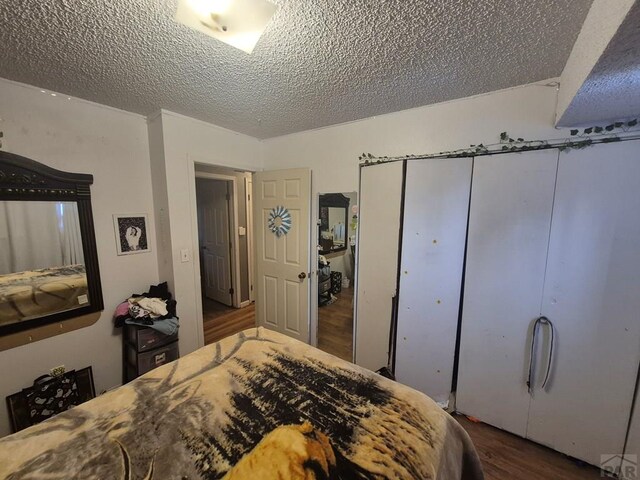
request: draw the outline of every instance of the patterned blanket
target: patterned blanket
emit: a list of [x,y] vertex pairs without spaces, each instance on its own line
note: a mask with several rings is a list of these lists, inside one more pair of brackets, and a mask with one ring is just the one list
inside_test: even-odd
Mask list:
[[87,303],[87,279],[84,265],[70,265],[62,267],[57,267],[0,275],[0,325],[12,323],[78,307]]
[[250,480],[293,479],[406,479],[479,480],[483,478],[476,452],[467,434],[452,418],[425,395],[282,335],[261,328],[251,329],[204,348],[149,373],[128,384],[33,427],[0,440],[0,479],[246,479]]

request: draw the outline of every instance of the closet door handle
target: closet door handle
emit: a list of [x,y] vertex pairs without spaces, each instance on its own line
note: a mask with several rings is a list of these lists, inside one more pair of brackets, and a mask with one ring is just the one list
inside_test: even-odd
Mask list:
[[529,368],[528,373],[528,378],[526,383],[529,394],[532,394],[533,390],[532,382],[534,381],[534,356],[536,348],[536,344],[537,334],[540,326],[547,326],[550,330],[550,341],[549,352],[546,371],[542,385],[542,390],[546,387],[552,370],[555,342],[555,329],[552,322],[545,316],[540,316],[535,321],[533,325],[531,343]]

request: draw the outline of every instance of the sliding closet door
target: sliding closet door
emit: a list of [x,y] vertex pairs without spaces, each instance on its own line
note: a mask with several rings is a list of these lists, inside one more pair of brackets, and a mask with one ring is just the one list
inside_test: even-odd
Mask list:
[[477,157],[474,162],[467,253],[458,383],[456,404],[459,411],[479,418],[483,421],[519,435],[525,436],[530,397],[525,382],[527,367],[527,337],[529,324],[539,315],[542,295],[558,155],[556,150]]
[[392,299],[396,294],[401,200],[403,165],[401,161],[361,168],[361,175],[357,256],[357,299],[356,310],[355,363],[361,366],[375,371],[388,365],[389,338],[392,310]]
[[433,159],[408,162],[403,227],[403,237],[395,373],[398,381],[425,393],[438,402],[447,402],[451,391],[457,331],[471,179],[472,158]]
[[[632,404],[640,354],[640,141],[595,146],[584,150],[561,153],[560,157],[542,312],[556,327],[557,341],[553,368],[546,392],[536,385],[531,406],[528,434],[530,438],[567,454],[597,465],[602,454],[621,454]],[[542,374],[546,365],[538,365],[537,370]]]

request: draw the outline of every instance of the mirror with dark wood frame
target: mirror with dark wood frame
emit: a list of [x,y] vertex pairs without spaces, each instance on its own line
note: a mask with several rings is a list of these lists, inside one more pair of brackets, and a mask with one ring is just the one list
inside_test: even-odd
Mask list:
[[323,255],[346,250],[348,242],[348,222],[349,198],[342,194],[338,193],[332,193],[330,194],[321,194],[319,202],[319,224],[318,237],[319,253]]
[[0,335],[5,335],[103,310],[103,303],[91,204],[90,186],[93,182],[92,175],[59,171],[30,159],[6,152],[0,152]]

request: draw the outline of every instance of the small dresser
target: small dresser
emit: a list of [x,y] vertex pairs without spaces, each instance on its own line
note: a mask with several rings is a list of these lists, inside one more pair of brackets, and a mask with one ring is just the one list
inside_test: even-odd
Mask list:
[[331,299],[331,271],[330,266],[328,261],[326,265],[318,264],[318,305],[323,306],[329,303]]
[[166,335],[156,330],[149,327],[125,324],[124,326],[123,345],[123,382],[126,383],[146,373],[155,368],[175,360],[179,358],[178,339],[178,333],[171,335]]

